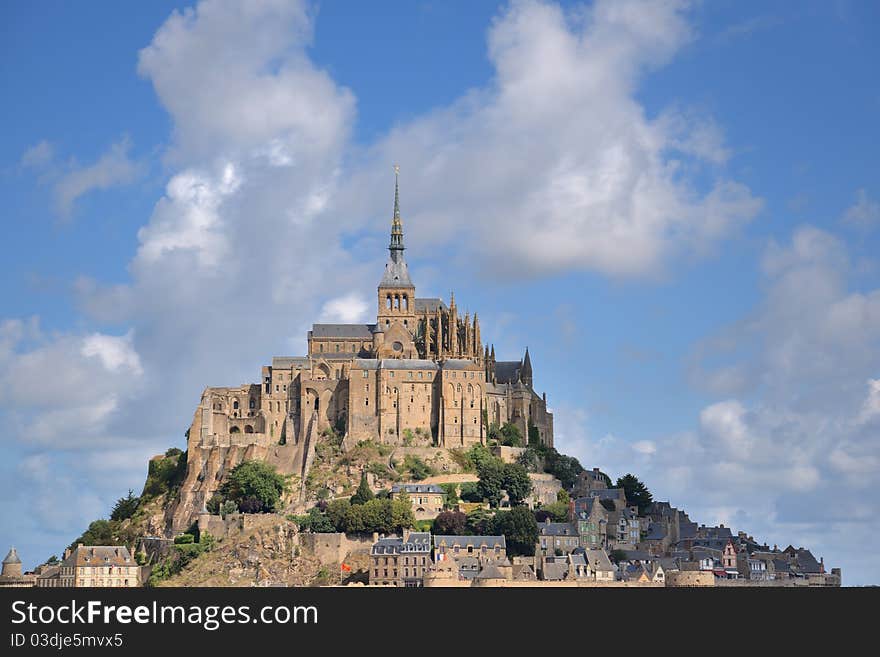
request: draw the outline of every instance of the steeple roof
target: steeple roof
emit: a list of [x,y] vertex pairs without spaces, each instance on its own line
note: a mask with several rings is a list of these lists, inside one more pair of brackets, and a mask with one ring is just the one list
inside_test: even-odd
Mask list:
[[9,551],[2,563],[5,564],[20,564],[21,562],[16,550],[13,545]]
[[391,287],[406,287],[415,288],[409,276],[408,269],[403,253],[404,249],[402,220],[400,216],[399,199],[399,167],[395,164],[395,192],[390,244],[389,249],[390,254],[383,277],[378,288]]

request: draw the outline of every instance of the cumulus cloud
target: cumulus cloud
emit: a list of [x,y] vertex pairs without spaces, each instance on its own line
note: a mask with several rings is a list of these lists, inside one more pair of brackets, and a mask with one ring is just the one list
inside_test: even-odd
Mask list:
[[327,301],[323,306],[320,313],[320,321],[332,323],[351,323],[367,321],[369,318],[371,308],[363,297],[355,293],[351,293]]
[[876,227],[880,222],[880,203],[870,197],[865,189],[862,188],[857,191],[855,203],[846,210],[841,218],[843,222],[856,228],[864,230],[869,230]]
[[[400,124],[371,150],[346,191],[351,214],[357,214],[379,185],[386,163],[400,159],[414,248],[432,249],[456,239],[460,255],[506,273],[525,276],[584,268],[615,276],[649,276],[665,270],[674,258],[699,256],[757,215],[762,202],[718,167],[730,156],[719,127],[710,119],[683,108],[672,108],[652,119],[634,95],[643,74],[664,63],[692,37],[681,2],[640,3],[599,1],[589,8],[567,13],[554,4],[516,1],[495,20],[488,34],[489,56],[496,75],[489,86],[472,90],[452,105]],[[711,183],[702,187],[695,180],[697,171],[707,173]],[[469,235],[462,252],[458,240],[463,233]]]
[[75,202],[83,196],[95,190],[104,190],[116,186],[130,183],[143,173],[143,166],[130,157],[131,140],[125,135],[98,158],[95,163],[83,167],[73,161],[54,183],[54,192],[56,209],[64,217],[70,217]]
[[880,486],[880,382],[880,290],[852,291],[848,251],[839,238],[809,225],[796,230],[787,244],[769,243],[762,259],[764,298],[749,315],[706,340],[696,349],[690,372],[695,387],[725,397],[702,408],[692,429],[651,439],[656,449],[649,453],[641,447],[645,440],[598,441],[560,416],[558,441],[590,463],[618,473],[630,463],[660,498],[670,499],[701,522],[724,522],[770,542],[796,541],[838,560],[845,568],[858,569],[863,582],[876,581],[880,571],[833,535],[837,532],[870,543],[880,530],[866,492]]
[[[207,0],[170,16],[139,55],[138,72],[150,82],[172,121],[168,184],[138,234],[127,283],[108,285],[82,277],[72,286],[86,321],[113,323],[121,329],[51,335],[27,341],[25,324],[15,319],[0,331],[0,404],[12,429],[6,440],[56,447],[51,460],[30,463],[28,485],[44,486],[41,471],[69,467],[70,477],[58,489],[84,509],[76,518],[82,525],[98,506],[78,488],[101,463],[130,458],[134,465],[119,476],[117,491],[97,485],[104,508],[120,490],[143,481],[143,456],[182,442],[185,428],[205,385],[231,385],[254,380],[270,356],[303,354],[310,320],[355,321],[367,315],[384,254],[346,246],[343,235],[385,227],[389,199],[375,189],[391,189],[389,162],[402,162],[409,241],[427,260],[444,245],[467,234],[460,256],[501,271],[515,263],[519,275],[542,275],[566,269],[590,269],[614,276],[647,276],[663,271],[672,261],[705,253],[756,215],[761,202],[723,170],[730,155],[720,127],[710,118],[678,106],[650,118],[635,96],[642,75],[669,60],[691,37],[682,2],[601,2],[573,13],[542,2],[517,2],[500,14],[487,34],[494,79],[451,104],[400,124],[365,150],[355,149],[349,141],[355,114],[355,97],[309,59],[314,15],[305,2]],[[85,193],[133,179],[129,142],[123,139],[92,165],[71,170],[58,183],[58,206],[67,213]],[[593,443],[634,466],[658,461],[666,446],[653,439],[630,444],[610,434]]]

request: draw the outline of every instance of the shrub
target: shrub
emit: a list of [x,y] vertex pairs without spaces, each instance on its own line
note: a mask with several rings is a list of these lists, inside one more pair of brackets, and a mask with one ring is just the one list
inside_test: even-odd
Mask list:
[[110,519],[114,521],[121,521],[129,518],[134,514],[138,507],[140,498],[133,496],[133,490],[129,489],[128,496],[118,499],[111,513]]
[[276,472],[274,467],[262,461],[245,460],[233,468],[230,472],[227,480],[221,488],[221,492],[227,499],[236,503],[241,510],[250,509],[252,513],[265,511],[270,512],[274,511],[282,495],[286,489],[286,482],[284,477]]
[[174,538],[174,544],[176,545],[191,544],[195,542],[193,534],[186,533],[178,536]]

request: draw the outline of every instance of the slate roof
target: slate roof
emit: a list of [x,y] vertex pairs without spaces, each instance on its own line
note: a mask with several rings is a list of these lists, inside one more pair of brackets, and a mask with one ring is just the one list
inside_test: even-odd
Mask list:
[[408,494],[413,493],[435,493],[444,494],[445,492],[441,487],[435,484],[402,483],[404,484],[393,484],[391,491],[393,493],[398,493],[402,490]]
[[12,546],[8,553],[2,562],[4,564],[20,564],[21,561],[14,546]]
[[421,359],[381,359],[380,364],[381,368],[386,369],[439,370],[438,364],[431,360]]
[[468,370],[472,369],[479,370],[480,368],[474,361],[467,359],[447,359],[443,361],[442,370]]
[[495,378],[498,383],[509,383],[516,382],[518,379],[517,373],[522,365],[521,361],[496,361],[494,368]]
[[586,549],[584,555],[591,568],[595,571],[613,571],[614,569],[605,551],[600,549]]
[[630,561],[647,561],[652,560],[652,556],[647,551],[639,550],[632,550],[628,551],[624,551],[626,555],[625,560]]
[[305,367],[309,366],[309,357],[273,357],[272,362],[272,369],[289,369],[292,367]]
[[500,570],[497,566],[492,563],[487,563],[475,577],[475,579],[506,579],[505,575]]
[[441,298],[416,298],[414,305],[415,312],[436,312],[438,307],[442,310],[447,310],[447,307]]
[[547,522],[538,523],[539,532],[541,536],[578,536],[577,527],[572,523]]
[[386,264],[384,273],[378,287],[380,288],[395,287],[409,287],[414,288],[408,272],[408,267],[401,254],[400,258],[396,260],[391,256]]
[[821,573],[821,568],[819,563],[809,550],[803,549],[804,550],[799,549],[796,554],[797,565],[800,572],[807,573]]
[[316,338],[343,338],[372,339],[372,331],[376,324],[313,324],[311,335]]
[[434,548],[444,545],[450,548],[456,544],[464,548],[471,544],[476,548],[481,548],[484,544],[488,548],[493,549],[496,545],[506,549],[506,540],[504,535],[496,536],[458,536],[450,535],[446,536],[438,535],[434,535]]
[[667,535],[666,528],[664,524],[658,523],[651,523],[649,526],[648,532],[645,540],[663,540]]
[[564,578],[568,571],[568,564],[564,563],[550,562],[545,562],[543,566],[543,579],[549,581],[558,581],[564,579]]
[[121,546],[78,546],[63,563],[67,567],[89,567],[118,566],[132,566],[136,564],[132,558],[127,547]]
[[576,517],[581,517],[586,518],[592,513],[594,506],[598,504],[601,510],[605,514],[607,514],[607,510],[601,504],[601,499],[597,497],[582,497],[574,500],[574,510]]
[[410,533],[406,541],[399,537],[393,538],[382,538],[373,544],[371,551],[371,555],[389,555],[407,553],[428,554],[431,548],[430,541],[430,533],[426,532],[414,532]]

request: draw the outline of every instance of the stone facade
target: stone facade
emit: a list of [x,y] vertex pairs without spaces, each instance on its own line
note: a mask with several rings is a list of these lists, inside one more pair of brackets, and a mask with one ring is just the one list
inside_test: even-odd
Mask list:
[[514,423],[523,436],[536,435],[545,445],[553,446],[553,415],[547,411],[546,394],[535,393],[531,360],[527,348],[521,361],[496,361],[494,347],[483,343],[477,314],[461,313],[452,294],[448,304],[441,298],[418,298],[404,256],[403,230],[400,216],[398,186],[395,181],[395,196],[388,264],[377,289],[376,322],[363,324],[314,324],[308,335],[308,354],[300,357],[276,357],[262,368],[260,382],[231,387],[208,387],[203,393],[188,433],[189,469],[180,502],[167,529],[177,532],[188,526],[220,484],[224,473],[248,457],[267,460],[285,474],[297,474],[304,480],[311,461],[317,436],[329,427],[346,436],[345,448],[367,439],[394,445],[422,444],[448,448],[485,444],[488,423]]
[[422,587],[423,577],[431,564],[431,534],[416,532],[411,533],[405,532],[403,538],[380,538],[373,544],[370,554],[369,584],[373,586]]
[[74,550],[66,550],[60,566],[55,567],[37,576],[37,587],[141,587],[141,568],[134,560],[126,547],[120,546],[84,546],[80,543]]

